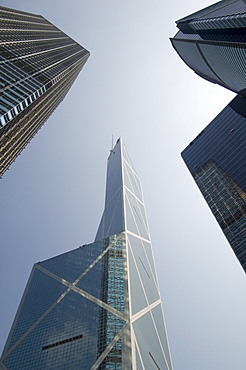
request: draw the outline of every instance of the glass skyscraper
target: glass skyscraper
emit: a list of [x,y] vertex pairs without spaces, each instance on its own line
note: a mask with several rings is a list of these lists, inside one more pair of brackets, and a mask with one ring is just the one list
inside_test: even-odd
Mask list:
[[220,226],[245,272],[246,272],[246,99],[238,95],[186,148],[182,153],[182,157]]
[[0,7],[0,42],[1,46],[0,53],[0,178],[7,169],[41,127],[63,99],[67,93],[89,56],[89,52],[76,42],[40,15],[31,14],[21,11]]
[[183,60],[197,74],[211,82],[216,83],[246,97],[245,65],[246,55],[246,35],[245,31],[246,25],[246,4],[245,0],[222,0],[208,7],[179,20],[176,23],[179,30],[175,37],[171,39],[172,45]]
[[238,94],[231,102],[187,147],[181,154],[188,168],[225,235],[244,270],[246,273],[246,145],[246,70],[245,66],[246,56],[246,0],[223,0],[177,21],[178,33],[171,40],[173,46],[185,63],[199,75],[209,81],[216,83],[233,91]]
[[84,369],[106,369],[139,370],[150,369],[171,370],[172,366],[154,261],[140,180],[120,137],[110,153],[108,160],[105,207],[94,243],[82,246],[76,249],[34,265],[3,352],[0,364],[0,368],[12,370],[19,369]]

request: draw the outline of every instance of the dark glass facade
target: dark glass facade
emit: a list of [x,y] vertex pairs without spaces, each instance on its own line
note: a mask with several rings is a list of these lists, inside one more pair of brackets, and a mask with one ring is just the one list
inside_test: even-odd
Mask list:
[[63,99],[67,93],[89,56],[89,52],[41,16],[11,9],[0,7],[0,95],[0,177],[40,128]]
[[207,80],[218,84],[246,97],[245,69],[246,51],[246,4],[244,0],[223,0],[176,22],[179,29],[178,33],[171,39],[172,45],[184,62],[199,75]]
[[245,272],[246,272],[246,99],[238,95],[188,146],[181,154],[187,166],[210,208],[223,231]]
[[[124,316],[124,296],[122,251],[124,240],[124,235],[116,235],[99,242],[84,246],[62,255],[34,265],[30,278],[3,354],[3,365],[8,369],[91,369],[99,358],[98,369],[122,369],[121,362],[121,340],[117,340],[112,348],[108,350],[108,347],[126,324],[126,320]],[[107,354],[103,354],[106,349]]]
[[133,370],[153,369],[172,370],[172,365],[162,309],[160,296],[140,181],[123,144],[121,137],[111,152],[108,161],[105,207],[95,242],[35,265],[32,272],[3,352],[0,363],[8,370],[50,369]]

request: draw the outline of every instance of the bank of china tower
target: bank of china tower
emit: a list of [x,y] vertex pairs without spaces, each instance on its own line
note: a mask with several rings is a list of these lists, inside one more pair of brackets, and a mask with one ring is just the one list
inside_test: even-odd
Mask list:
[[172,366],[158,285],[140,181],[125,148],[121,138],[119,138],[108,159],[105,208],[94,243],[82,246],[76,249],[34,265],[3,352],[1,365],[3,369],[102,369],[138,370],[151,369],[171,370]]

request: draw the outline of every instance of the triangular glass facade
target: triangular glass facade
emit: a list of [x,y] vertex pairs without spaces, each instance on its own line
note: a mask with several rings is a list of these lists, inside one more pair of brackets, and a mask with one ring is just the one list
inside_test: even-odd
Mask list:
[[125,246],[125,235],[122,233],[98,242],[87,245],[35,265],[32,272],[14,322],[2,356],[2,366],[8,369],[98,369],[120,369],[122,365],[122,341],[129,331],[128,318],[124,311],[124,295],[123,255]]
[[34,265],[33,269],[4,350],[1,363],[4,369],[74,369],[129,370],[152,369],[171,370],[172,366],[160,298],[140,181],[120,138],[111,152],[108,160],[107,183],[105,207],[95,242]]
[[103,214],[95,240],[100,240],[114,234],[121,232],[125,233],[126,257],[124,263],[126,279],[125,283],[127,287],[125,299],[125,302],[129,302],[128,312],[130,325],[131,351],[131,369],[172,369],[172,365],[170,355],[162,310],[159,289],[156,274],[143,196],[140,180],[132,163],[121,138],[119,138],[108,159],[107,181],[106,190],[105,208]]

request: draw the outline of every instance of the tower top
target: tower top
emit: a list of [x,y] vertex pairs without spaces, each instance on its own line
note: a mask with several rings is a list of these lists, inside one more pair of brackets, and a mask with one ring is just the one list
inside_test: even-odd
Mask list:
[[148,240],[150,239],[144,204],[141,183],[124,145],[122,137],[119,137],[108,158],[107,171],[106,189],[105,206],[99,227],[96,236],[96,240],[100,240],[123,231],[129,231]]

